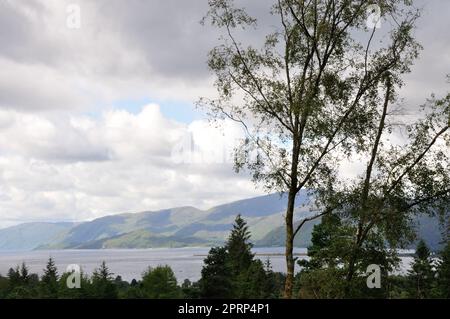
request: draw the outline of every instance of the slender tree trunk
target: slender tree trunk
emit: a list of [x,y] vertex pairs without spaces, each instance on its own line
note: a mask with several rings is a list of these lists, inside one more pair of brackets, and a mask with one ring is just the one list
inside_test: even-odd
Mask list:
[[[286,228],[286,249],[285,253],[287,270],[286,273],[286,278],[284,296],[287,299],[291,299],[293,294],[294,273],[295,263],[293,255],[294,237],[294,217],[293,219],[296,197],[298,190],[298,168],[299,154],[300,142],[298,136],[294,135],[293,146],[290,184],[287,209],[285,218]],[[299,122],[297,118],[295,128],[297,131]]]
[[349,266],[346,278],[347,283],[348,283],[349,285],[352,280],[355,273],[355,267],[356,257],[357,257],[355,252],[353,252],[351,258],[349,262]]
[[293,213],[294,215],[295,200],[296,194],[295,190],[290,190],[288,200],[288,205],[286,213],[285,221],[286,225],[286,234],[285,255],[286,259],[287,271],[285,285],[284,297],[287,299],[292,299],[293,289],[294,275],[295,263],[293,254],[294,236]]

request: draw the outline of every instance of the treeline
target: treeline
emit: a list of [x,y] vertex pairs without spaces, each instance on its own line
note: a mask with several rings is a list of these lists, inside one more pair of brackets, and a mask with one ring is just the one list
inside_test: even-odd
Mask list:
[[[104,261],[90,276],[80,273],[80,288],[70,289],[67,284],[68,279],[73,273],[58,274],[54,261],[50,258],[41,277],[31,273],[25,264],[10,269],[5,277],[0,276],[0,298],[19,299],[39,298],[52,299],[115,299],[119,298],[132,299],[172,299],[181,298],[192,299],[205,298],[256,298],[260,299],[282,298],[285,280],[285,274],[273,272],[269,259],[264,263],[252,253],[251,235],[247,225],[241,216],[237,216],[228,240],[223,247],[213,247],[204,261],[200,280],[193,283],[186,279],[183,283],[179,284],[170,266],[160,266],[148,269],[139,280],[125,281],[119,276],[114,277]],[[361,270],[350,282],[345,276],[346,272],[345,258],[346,250],[345,239],[336,237],[343,235],[335,219],[327,216],[322,223],[314,227],[311,245],[308,249],[308,259],[296,261],[302,270],[295,276],[294,296],[298,298],[450,298],[450,243],[437,255],[433,255],[423,241],[419,242],[411,268],[406,275],[392,275],[392,265],[398,265],[399,260],[395,252],[375,247],[366,247],[359,262],[360,270],[374,263],[381,266],[381,288],[371,290],[367,285],[367,274]]]
[[119,276],[114,276],[104,261],[90,277],[81,271],[80,278],[80,288],[69,289],[67,282],[72,273],[64,273],[60,275],[53,259],[49,259],[42,276],[30,272],[25,263],[9,270],[5,277],[0,275],[0,298],[17,299],[41,298],[46,299],[138,299],[147,298],[151,299],[202,298],[280,298],[285,278],[282,274],[273,272],[269,261],[263,264],[260,260],[256,259],[251,251],[250,234],[244,220],[239,215],[235,222],[234,227],[225,246],[212,248],[204,263],[201,280],[193,283],[186,279],[183,283],[179,284],[171,268],[167,266],[150,267],[143,274],[140,280],[134,279],[130,282],[125,281]]

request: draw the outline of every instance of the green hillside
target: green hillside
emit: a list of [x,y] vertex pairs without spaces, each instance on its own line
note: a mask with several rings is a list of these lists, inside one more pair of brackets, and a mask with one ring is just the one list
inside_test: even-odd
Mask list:
[[[108,216],[77,224],[67,223],[31,223],[0,230],[0,250],[65,249],[96,249],[119,248],[149,248],[195,246],[209,246],[223,243],[228,235],[233,221],[237,214],[241,214],[247,221],[252,233],[252,239],[256,246],[264,247],[277,246],[284,246],[285,235],[283,217],[287,202],[286,197],[281,197],[277,194],[273,194],[234,202],[218,206],[205,211],[192,207],[182,207],[150,212],[131,213]],[[440,232],[437,220],[425,216],[417,219],[419,237],[425,239],[432,249],[438,249],[440,240]],[[313,226],[321,221],[306,223],[296,239],[295,243],[296,247],[307,247],[310,242]],[[296,211],[296,221],[300,220],[311,214],[308,196],[303,192],[298,198],[300,206]]]
[[0,230],[0,250],[32,250],[40,246],[45,243],[57,241],[66,236],[66,233],[75,225],[72,223],[27,223]]

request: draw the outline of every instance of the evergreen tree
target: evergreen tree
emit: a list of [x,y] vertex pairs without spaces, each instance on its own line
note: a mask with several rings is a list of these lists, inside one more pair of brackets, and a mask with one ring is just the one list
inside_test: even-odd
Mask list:
[[41,279],[41,297],[45,298],[49,298],[53,299],[58,297],[58,280],[59,278],[57,268],[53,259],[50,257],[44,270],[44,273]]
[[437,270],[438,276],[438,293],[439,297],[443,298],[450,299],[450,242],[449,240],[440,255],[440,259]]
[[135,279],[132,279],[127,290],[125,292],[121,294],[121,298],[130,299],[145,299],[146,297],[144,292],[142,288],[142,282]]
[[159,266],[154,269],[150,268],[144,273],[142,283],[142,287],[145,298],[156,299],[175,299],[181,297],[181,293],[179,288],[177,285],[177,281],[175,276],[172,270],[169,266]]
[[209,299],[233,298],[232,281],[230,277],[231,271],[228,260],[228,254],[226,248],[222,247],[213,247],[204,261],[204,265],[201,272],[200,289],[200,294],[201,298]]
[[266,298],[270,296],[269,287],[270,289],[269,277],[262,262],[254,259],[254,255],[251,250],[253,246],[250,241],[251,235],[246,222],[239,214],[235,219],[230,235],[224,247],[213,248],[204,262],[205,265],[202,271],[202,277],[200,284],[201,296],[205,298]]
[[114,282],[113,277],[113,272],[112,274],[104,261],[103,261],[99,268],[94,271],[92,278],[92,293],[94,298],[103,299],[116,299],[118,295],[117,288]]
[[30,279],[29,269],[28,268],[24,262],[23,262],[20,268],[20,279],[23,285],[27,285],[29,283]]
[[267,292],[263,290],[266,283],[266,276],[262,263],[254,260],[254,255],[251,250],[253,246],[250,241],[251,235],[246,222],[240,215],[236,216],[231,232],[225,246],[228,253],[227,261],[230,267],[231,273],[231,279],[233,287],[233,296],[237,298],[264,298]]
[[39,280],[38,276],[35,274],[30,274],[28,268],[25,263],[22,263],[20,267],[18,266],[14,269],[9,269],[8,273],[8,277],[9,283],[6,298],[13,299],[29,299],[38,297],[37,287]]
[[4,299],[6,297],[8,289],[8,280],[7,278],[0,275],[0,299]]
[[272,299],[277,299],[281,297],[282,293],[283,285],[284,287],[285,278],[284,274],[280,273],[275,273],[273,270],[272,265],[269,258],[268,257],[264,265],[264,269],[266,274],[266,286],[265,290],[267,291],[267,298]]
[[242,273],[247,271],[251,265],[254,257],[254,255],[251,251],[253,246],[250,242],[251,234],[249,230],[246,221],[240,216],[242,215],[237,215],[233,224],[233,228],[227,241],[225,247],[228,251],[231,270],[234,276],[238,276]]
[[244,271],[237,277],[238,283],[238,289],[235,293],[237,298],[244,299],[264,299],[270,296],[268,277],[265,270],[262,262],[258,259],[252,261],[249,268]]
[[431,293],[432,287],[434,280],[434,274],[431,256],[429,249],[424,241],[420,240],[417,246],[415,255],[413,263],[409,272],[408,271],[412,286],[411,297],[420,299],[427,298],[431,298]]
[[184,298],[191,299],[196,299],[200,298],[200,287],[199,282],[196,282],[192,283],[189,279],[185,279],[185,280],[181,286],[182,291]]
[[92,291],[91,287],[91,283],[88,277],[82,272],[80,274],[80,288],[68,288],[67,281],[69,277],[74,274],[66,272],[62,274],[59,280],[58,285],[58,298],[65,299],[82,299],[95,298]]
[[21,285],[21,281],[20,274],[19,266],[15,267],[17,268],[10,268],[8,271],[7,278],[8,276],[9,289],[11,290],[20,285]]

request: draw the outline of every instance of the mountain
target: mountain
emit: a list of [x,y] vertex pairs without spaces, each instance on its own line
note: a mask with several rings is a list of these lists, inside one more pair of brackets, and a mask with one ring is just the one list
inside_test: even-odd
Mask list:
[[3,229],[0,229],[0,250],[31,250],[40,246],[41,244],[59,240],[60,238],[64,237],[65,233],[75,225],[74,223],[27,223]]
[[[226,238],[236,215],[243,214],[251,226],[254,240],[262,238],[274,227],[283,225],[281,215],[287,207],[287,197],[275,194],[238,201],[214,207],[208,210],[202,210],[192,207],[183,207],[130,214],[121,214],[99,218],[89,222],[80,223],[69,230],[63,238],[38,245],[38,249],[71,249],[94,248],[135,248],[156,247],[207,246],[222,243]],[[302,201],[307,201],[307,197],[305,192],[297,198]]]
[[[208,210],[202,210],[192,207],[181,207],[156,211],[122,214],[103,217],[91,221],[74,224],[70,223],[34,223],[24,224],[0,230],[0,250],[64,249],[144,248],[174,247],[193,246],[208,246],[222,244],[226,239],[237,214],[242,214],[249,224],[255,246],[266,247],[284,245],[284,230],[283,215],[287,205],[287,197],[276,194],[268,195],[234,202],[214,207]],[[417,218],[419,236],[427,241],[434,250],[439,246],[440,234],[437,220],[427,217]],[[295,241],[296,247],[307,247],[310,242],[312,229],[320,220],[305,224]],[[311,214],[310,207],[310,199],[304,191],[297,197],[300,205],[295,214],[298,221]]]

